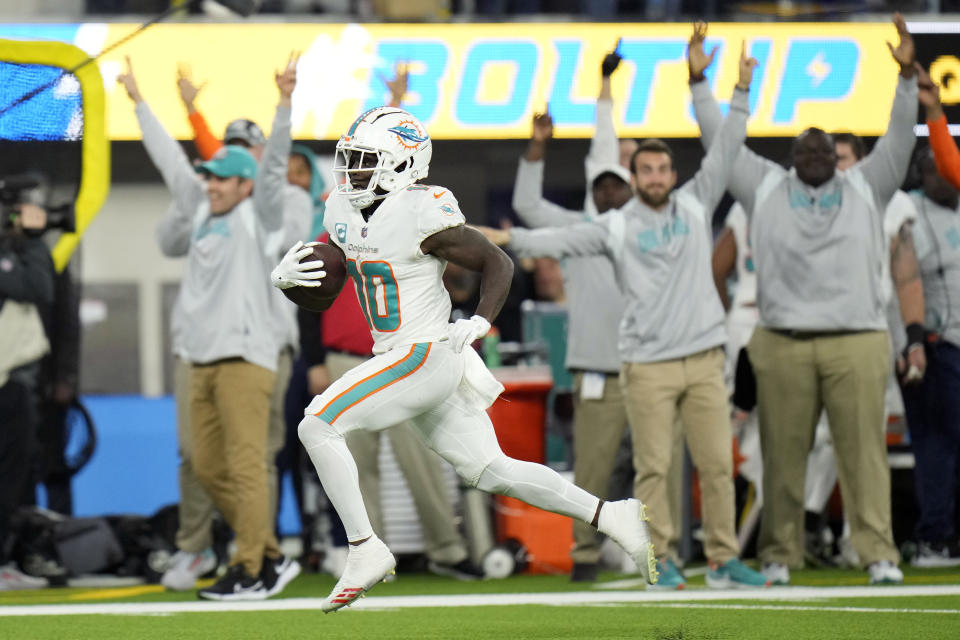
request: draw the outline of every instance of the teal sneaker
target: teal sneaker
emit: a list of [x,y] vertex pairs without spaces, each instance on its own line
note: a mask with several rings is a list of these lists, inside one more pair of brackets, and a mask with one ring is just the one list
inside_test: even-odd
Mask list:
[[659,576],[657,583],[654,585],[649,585],[647,589],[666,590],[683,590],[686,586],[686,582],[684,577],[672,559],[666,558],[658,560],[656,565]]
[[722,565],[710,564],[706,577],[706,583],[709,588],[719,589],[763,588],[770,586],[770,582],[763,574],[748,567],[737,558],[732,558]]

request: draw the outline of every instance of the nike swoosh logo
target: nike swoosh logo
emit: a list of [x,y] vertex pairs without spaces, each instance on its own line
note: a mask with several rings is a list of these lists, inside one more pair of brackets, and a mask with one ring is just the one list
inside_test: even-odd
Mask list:
[[436,194],[432,194],[435,199],[438,199],[444,195],[447,191],[445,190],[441,192]]

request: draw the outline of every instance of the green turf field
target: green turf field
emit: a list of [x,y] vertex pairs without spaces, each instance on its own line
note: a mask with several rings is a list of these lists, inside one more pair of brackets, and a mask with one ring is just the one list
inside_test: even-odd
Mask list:
[[133,638],[147,640],[227,638],[234,639],[357,638],[488,638],[506,640],[517,638],[648,638],[677,640],[743,638],[799,640],[803,638],[960,639],[960,571],[954,570],[909,570],[903,587],[867,587],[865,572],[830,570],[792,572],[794,587],[747,592],[705,590],[702,577],[693,577],[686,592],[646,592],[627,577],[606,573],[592,590],[570,583],[566,576],[523,576],[471,584],[424,574],[401,574],[396,582],[377,586],[360,604],[328,616],[316,611],[314,598],[325,596],[335,583],[330,576],[302,575],[280,597],[261,603],[200,603],[193,594],[168,594],[156,585],[92,589],[51,589],[27,592],[0,592],[0,638],[48,640]]

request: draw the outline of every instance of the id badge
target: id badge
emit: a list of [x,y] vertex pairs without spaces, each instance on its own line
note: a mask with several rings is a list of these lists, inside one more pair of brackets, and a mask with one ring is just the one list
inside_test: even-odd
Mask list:
[[585,372],[582,378],[581,391],[581,400],[598,400],[603,398],[605,385],[606,375],[598,372]]

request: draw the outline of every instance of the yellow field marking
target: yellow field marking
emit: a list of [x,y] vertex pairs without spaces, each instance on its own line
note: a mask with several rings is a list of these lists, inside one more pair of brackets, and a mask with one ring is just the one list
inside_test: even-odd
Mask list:
[[101,589],[95,589],[72,594],[66,598],[71,601],[98,600],[129,597],[153,593],[160,593],[164,591],[164,586],[151,584],[149,585],[138,585],[126,587]]
[[[166,590],[162,585],[156,584],[142,584],[125,587],[111,588],[97,588],[74,593],[67,596],[66,600],[74,601],[93,600],[101,600],[117,598],[123,598],[155,593],[161,593]],[[215,579],[197,580],[196,589],[204,588],[214,583]]]

